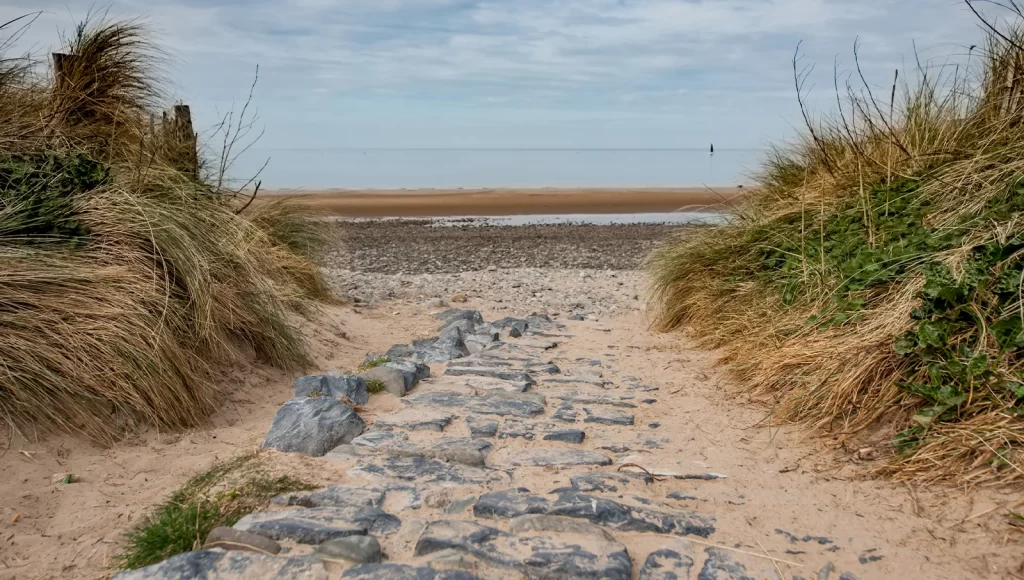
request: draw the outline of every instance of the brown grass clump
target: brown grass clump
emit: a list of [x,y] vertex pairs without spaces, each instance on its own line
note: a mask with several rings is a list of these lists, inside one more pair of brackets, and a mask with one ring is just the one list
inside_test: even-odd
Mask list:
[[[171,428],[197,425],[211,409],[215,398],[210,372],[216,365],[242,353],[287,369],[309,364],[304,343],[288,320],[291,311],[308,307],[310,298],[325,298],[328,292],[315,264],[323,236],[298,209],[283,203],[262,204],[240,215],[238,198],[166,154],[179,136],[151,122],[158,108],[166,102],[160,73],[163,60],[139,23],[85,22],[64,42],[63,75],[35,74],[46,67],[31,58],[4,59],[0,50],[0,412],[10,425],[79,432],[102,441],[112,441],[125,426],[140,421]],[[16,21],[0,29],[0,49],[6,48],[27,21]]]
[[[841,442],[855,436],[891,442],[892,462],[881,471],[922,481],[952,480],[965,485],[1024,482],[1024,260],[1024,27],[992,27],[985,48],[971,48],[964,64],[935,70],[919,65],[915,81],[895,80],[886,95],[873,94],[863,76],[856,87],[848,82],[835,114],[819,122],[807,118],[807,131],[798,145],[773,151],[764,162],[758,183],[729,225],[687,233],[663,245],[651,256],[652,296],[661,330],[689,327],[704,346],[723,348],[725,364],[754,391],[776,401],[781,419],[806,421],[835,433]],[[794,58],[794,74],[801,99],[805,75]]]

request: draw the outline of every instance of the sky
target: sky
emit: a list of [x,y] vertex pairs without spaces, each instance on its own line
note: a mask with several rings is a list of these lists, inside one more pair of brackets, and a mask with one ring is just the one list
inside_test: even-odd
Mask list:
[[904,70],[913,60],[914,43],[926,64],[961,55],[983,36],[976,20],[961,0],[117,0],[109,4],[74,0],[2,0],[0,21],[35,11],[43,12],[17,48],[45,53],[74,21],[101,7],[113,18],[141,18],[173,59],[170,73],[176,97],[191,105],[200,128],[209,128],[233,103],[244,100],[259,64],[255,101],[265,134],[258,148],[673,148],[680,147],[757,148],[792,136],[801,119],[796,105],[791,59],[800,41],[806,64],[817,63],[810,103],[825,111],[834,103],[832,74],[834,61],[844,74],[851,72],[853,41],[860,39],[863,70],[878,87],[890,84],[894,68]]

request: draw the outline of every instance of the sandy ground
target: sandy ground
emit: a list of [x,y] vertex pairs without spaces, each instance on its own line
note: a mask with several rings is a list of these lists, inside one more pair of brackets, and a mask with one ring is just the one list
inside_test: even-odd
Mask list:
[[453,190],[433,189],[413,190],[278,190],[263,192],[258,199],[268,200],[281,196],[298,197],[305,206],[330,215],[355,217],[412,216],[492,216],[538,214],[669,212],[678,210],[693,211],[725,207],[744,191],[738,188],[662,188],[638,189],[515,189]]
[[[558,357],[599,359],[658,388],[659,403],[640,410],[631,439],[654,436],[679,443],[642,460],[652,465],[661,462],[687,463],[729,476],[721,482],[687,482],[704,512],[715,514],[719,529],[713,540],[724,545],[747,546],[802,565],[785,567],[786,576],[815,577],[815,558],[824,547],[790,539],[786,534],[833,537],[843,550],[835,554],[836,562],[858,567],[858,578],[1024,578],[1024,532],[1008,524],[1005,508],[1020,500],[1020,495],[993,490],[923,489],[868,478],[873,461],[859,461],[856,450],[835,446],[832,439],[797,426],[773,425],[765,401],[751,401],[714,366],[714,354],[694,349],[684,336],[651,333],[643,307],[633,297],[642,292],[642,275],[633,271],[501,269],[458,274],[380,275],[359,272],[361,288],[392,288],[374,304],[331,307],[305,325],[320,371],[353,369],[367,352],[380,352],[392,344],[430,335],[437,325],[424,300],[432,296],[447,299],[457,284],[470,302],[456,306],[478,308],[489,318],[547,310],[566,324],[575,338]],[[292,375],[241,362],[222,376],[224,406],[207,426],[180,433],[146,432],[104,450],[67,437],[8,437],[0,464],[0,579],[108,577],[111,557],[119,551],[121,534],[191,475],[260,444],[278,407],[290,396]],[[354,482],[339,462],[270,453],[281,468],[319,484]],[[368,422],[401,406],[399,399],[382,394],[373,398],[364,415]],[[68,486],[50,483],[53,473],[73,472],[83,480]],[[625,539],[631,553],[649,551],[645,535]],[[576,295],[589,320],[566,321]],[[507,292],[516,279],[538,287],[520,297]]]

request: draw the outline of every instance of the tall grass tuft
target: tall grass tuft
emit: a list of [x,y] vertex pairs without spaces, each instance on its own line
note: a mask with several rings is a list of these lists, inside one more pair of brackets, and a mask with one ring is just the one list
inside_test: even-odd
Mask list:
[[[63,44],[63,75],[42,74],[50,61],[0,55],[0,412],[11,425],[80,433],[108,443],[139,421],[170,428],[196,425],[211,411],[217,398],[211,375],[216,366],[238,356],[253,356],[282,368],[301,368],[309,363],[305,345],[290,321],[292,314],[328,294],[315,262],[326,237],[298,210],[284,203],[257,204],[243,213],[236,196],[179,167],[166,153],[172,134],[154,126],[153,119],[167,99],[163,91],[163,58],[140,23],[88,22],[81,25]],[[0,28],[0,49],[8,48],[27,21],[17,21]]]
[[[662,246],[648,259],[658,326],[664,330],[688,327],[705,346],[722,348],[729,369],[756,392],[778,401],[776,413],[786,420],[801,420],[831,431],[842,442],[880,441],[892,450],[891,462],[881,471],[922,481],[949,480],[968,485],[1024,482],[1024,193],[1024,27],[1024,14],[1016,13],[1018,25],[1001,28],[984,23],[990,33],[984,48],[971,47],[965,64],[934,69],[919,64],[915,79],[897,75],[882,96],[857,72],[858,83],[837,84],[837,107],[830,117],[809,121],[801,142],[773,150],[764,161],[757,183],[728,226],[686,233]],[[797,90],[802,102],[805,73],[793,58]]]

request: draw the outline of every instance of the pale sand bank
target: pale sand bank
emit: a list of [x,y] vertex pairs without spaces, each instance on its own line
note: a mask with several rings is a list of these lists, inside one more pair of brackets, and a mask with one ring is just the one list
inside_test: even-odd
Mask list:
[[661,188],[491,189],[327,190],[273,190],[261,194],[262,200],[285,196],[301,198],[303,204],[330,215],[360,217],[498,216],[542,214],[594,214],[693,211],[721,211],[737,200],[745,190],[734,187],[721,188]]

